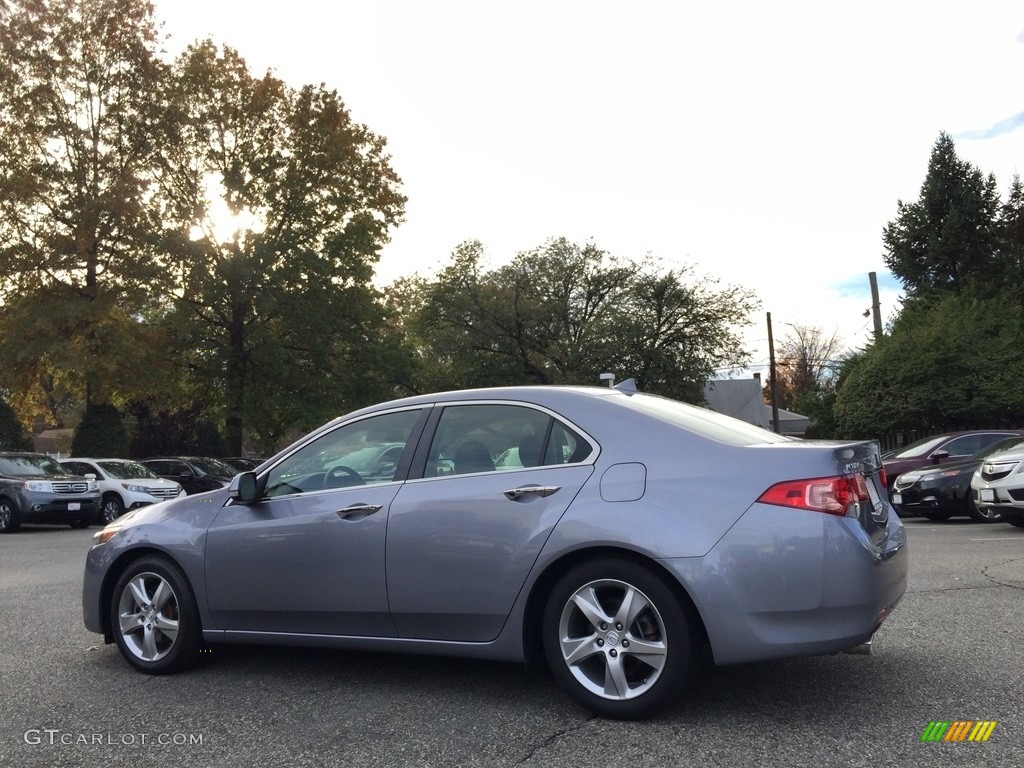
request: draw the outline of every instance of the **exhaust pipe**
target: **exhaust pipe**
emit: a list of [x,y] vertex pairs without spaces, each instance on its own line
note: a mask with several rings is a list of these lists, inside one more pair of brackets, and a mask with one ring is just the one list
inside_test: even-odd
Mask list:
[[843,653],[851,655],[871,655],[871,648],[872,640],[868,640],[868,641],[844,650]]

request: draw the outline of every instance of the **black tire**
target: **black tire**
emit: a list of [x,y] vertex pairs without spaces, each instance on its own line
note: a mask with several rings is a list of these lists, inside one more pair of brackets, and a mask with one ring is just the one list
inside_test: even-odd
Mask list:
[[105,525],[115,520],[125,513],[125,508],[121,499],[116,493],[111,493],[104,496],[101,503],[100,522]]
[[198,612],[193,594],[187,579],[178,567],[163,557],[147,556],[134,562],[122,573],[113,591],[109,608],[111,629],[121,654],[130,665],[142,672],[154,675],[167,674],[183,670],[197,661],[201,644],[201,631]]
[[11,533],[17,531],[20,527],[20,522],[14,504],[6,498],[0,498],[0,533]]
[[1024,528],[1024,514],[1019,514],[1016,513],[1012,514],[1003,514],[1003,522],[1009,523],[1009,524],[1019,528]]
[[973,501],[968,500],[967,511],[969,516],[973,521],[981,523],[995,523],[1003,521],[1003,515],[999,510],[989,507],[978,508]]
[[[680,696],[695,673],[697,659],[692,620],[680,600],[661,577],[638,563],[615,558],[602,558],[576,566],[558,581],[548,598],[542,621],[542,641],[548,663],[559,684],[581,705],[600,717],[624,720],[642,719],[655,713]],[[639,650],[645,651],[641,660]]]

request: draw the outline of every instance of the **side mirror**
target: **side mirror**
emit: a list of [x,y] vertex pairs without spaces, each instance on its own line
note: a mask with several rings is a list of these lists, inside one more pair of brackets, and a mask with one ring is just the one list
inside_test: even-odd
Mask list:
[[949,452],[943,448],[942,450],[938,450],[931,454],[931,460],[933,464],[937,464],[943,460],[949,457]]
[[255,473],[250,471],[240,473],[233,477],[229,485],[229,498],[237,502],[244,504],[249,504],[256,500],[258,487],[257,479]]

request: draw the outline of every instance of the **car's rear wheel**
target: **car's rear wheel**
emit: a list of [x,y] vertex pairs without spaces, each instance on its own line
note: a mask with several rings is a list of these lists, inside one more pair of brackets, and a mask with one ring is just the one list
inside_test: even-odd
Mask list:
[[101,516],[102,520],[106,525],[114,521],[124,513],[125,508],[119,496],[115,494],[109,494],[103,497],[102,503]]
[[198,613],[190,586],[180,568],[164,558],[153,556],[142,558],[130,565],[120,577],[113,592],[110,607],[111,628],[120,651],[128,663],[140,671],[155,675],[176,672],[193,664],[198,658],[201,634]]
[[649,716],[680,695],[695,670],[693,628],[684,606],[662,578],[639,564],[615,558],[603,558],[574,567],[556,584],[547,601],[542,624],[543,644],[548,662],[557,680],[576,701],[599,716],[617,719],[637,719]]
[[6,499],[0,498],[0,533],[8,533],[16,531],[20,526],[20,522],[17,516],[13,503]]
[[1002,520],[1016,527],[1024,528],[1024,514],[1018,514],[1006,514]]

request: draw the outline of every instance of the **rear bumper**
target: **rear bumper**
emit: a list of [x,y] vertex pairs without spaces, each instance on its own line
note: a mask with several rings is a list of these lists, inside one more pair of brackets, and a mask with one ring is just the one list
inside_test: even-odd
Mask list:
[[856,519],[755,504],[706,557],[674,560],[664,562],[690,590],[705,625],[716,664],[725,664],[839,652],[868,641],[900,600],[907,587],[908,559],[905,530],[897,515],[891,513],[882,536],[869,537]]

